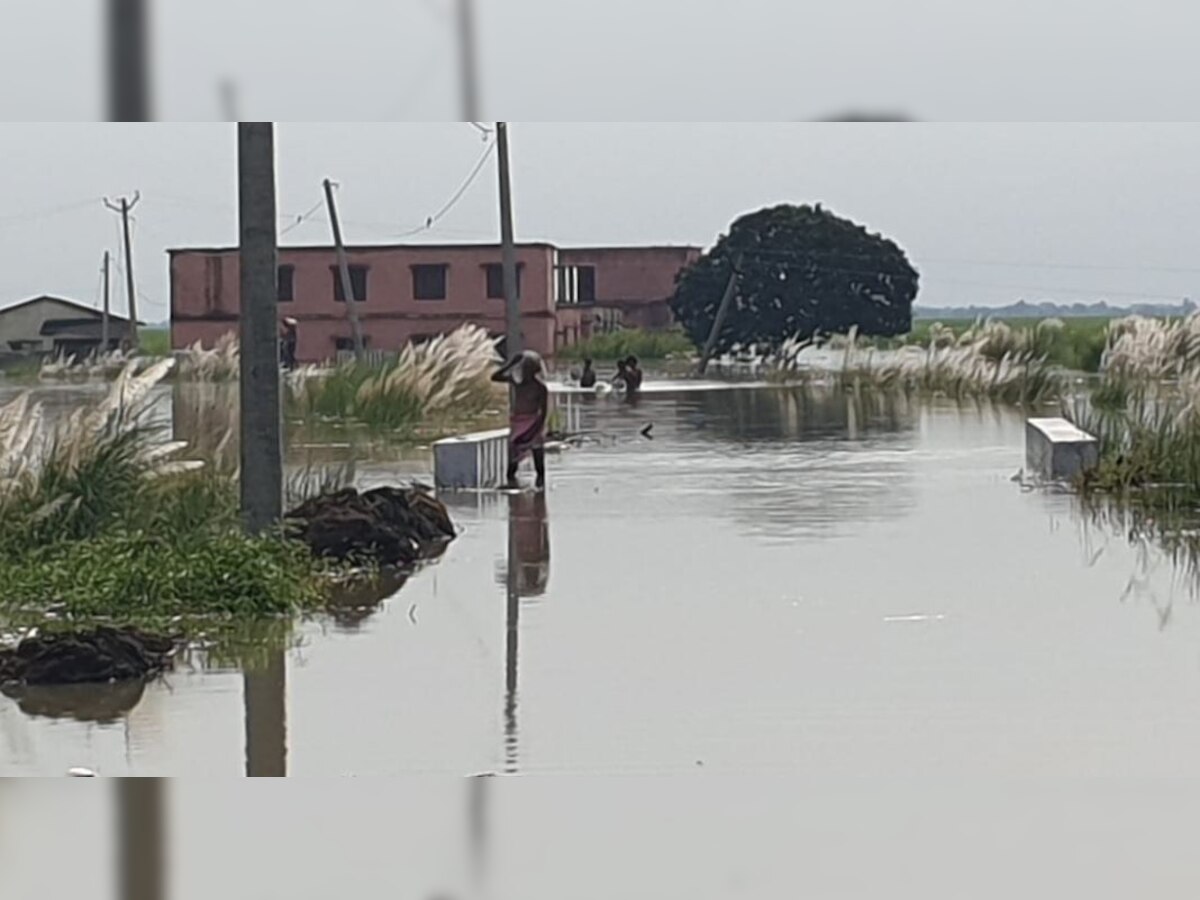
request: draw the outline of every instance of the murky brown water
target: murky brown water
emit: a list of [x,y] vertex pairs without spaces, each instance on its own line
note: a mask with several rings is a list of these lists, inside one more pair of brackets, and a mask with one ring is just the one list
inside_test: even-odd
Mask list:
[[[1200,775],[1200,674],[1196,651],[1200,618],[1174,568],[1157,554],[1085,525],[1067,496],[1024,492],[1009,480],[1023,462],[1023,423],[1016,414],[941,406],[857,408],[772,387],[688,392],[650,391],[633,407],[609,399],[572,401],[572,425],[598,433],[598,440],[554,459],[547,496],[463,496],[450,501],[463,533],[441,562],[416,574],[385,603],[304,625],[301,647],[261,655],[254,668],[186,668],[128,698],[112,690],[43,699],[28,712],[0,697],[0,775],[61,775],[69,766],[88,765],[104,774],[235,775],[392,775],[416,773],[783,773],[806,776]],[[363,482],[393,480],[428,468],[421,459],[360,464]]]

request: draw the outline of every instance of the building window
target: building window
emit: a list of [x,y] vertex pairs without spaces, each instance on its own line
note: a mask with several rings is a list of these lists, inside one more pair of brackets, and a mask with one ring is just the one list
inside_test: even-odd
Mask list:
[[447,272],[448,266],[443,264],[412,265],[413,289],[413,295],[415,300],[445,300],[447,295]]
[[277,302],[292,302],[294,299],[294,273],[295,267],[292,265],[279,265],[277,272]]
[[[335,336],[334,339],[336,351],[353,351],[355,346],[353,337],[349,337]],[[362,335],[362,341],[364,349],[369,348],[370,341],[368,335]]]
[[578,266],[578,302],[582,304],[591,304],[596,302],[596,293],[595,266]]
[[555,266],[555,303],[573,305],[581,303],[593,303],[595,299],[595,271],[593,266]]
[[[355,302],[365,302],[367,298],[367,284],[369,267],[363,265],[349,265],[348,269]],[[346,302],[342,286],[339,267],[335,265],[330,267],[334,290],[334,298],[336,302]]]
[[[504,299],[503,278],[503,265],[496,263],[485,264],[486,280],[486,296],[490,299]],[[516,270],[517,292],[519,297],[521,292],[522,272],[525,263],[517,263]]]

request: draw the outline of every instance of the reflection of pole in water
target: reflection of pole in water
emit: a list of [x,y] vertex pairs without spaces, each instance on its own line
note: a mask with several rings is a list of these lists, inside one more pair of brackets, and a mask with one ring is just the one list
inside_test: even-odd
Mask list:
[[517,709],[518,642],[519,632],[519,572],[521,563],[517,543],[517,514],[516,497],[510,497],[508,529],[508,543],[506,585],[507,602],[506,619],[506,687],[504,713],[505,729],[505,772],[514,774],[517,769],[518,746],[516,713]]
[[260,668],[247,668],[244,673],[244,690],[246,753],[246,774],[250,777],[285,777],[287,773],[287,754],[286,661],[283,649],[270,649],[267,664]]
[[485,774],[469,778],[468,791],[468,820],[471,861],[476,897],[481,897],[486,879],[488,826],[487,805],[490,776]]
[[117,793],[119,897],[123,900],[162,900],[166,895],[165,836],[165,812],[164,808],[165,778],[120,778],[113,781]]

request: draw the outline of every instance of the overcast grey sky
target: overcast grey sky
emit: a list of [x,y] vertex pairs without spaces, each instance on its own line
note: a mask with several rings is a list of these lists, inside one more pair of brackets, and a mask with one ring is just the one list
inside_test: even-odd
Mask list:
[[[818,202],[898,241],[922,274],[920,305],[999,305],[1020,299],[1123,303],[1200,297],[1200,125],[669,124],[665,125],[515,124],[511,126],[517,236],[566,244],[687,243],[709,246],[738,214],[779,202]],[[103,207],[101,197],[142,191],[135,227],[135,269],[144,299],[138,312],[151,321],[167,317],[167,246],[236,244],[235,126],[226,124],[0,124],[0,306],[43,292],[96,302],[102,250],[118,251],[118,218]],[[279,125],[277,132],[279,204],[282,228],[321,201],[321,178],[338,180],[348,242],[391,242],[445,206],[485,150],[484,137],[469,124],[426,125]],[[430,230],[408,239],[424,241],[494,241],[498,235],[494,154],[458,203]],[[282,244],[329,242],[323,210],[282,237]]]
[[[844,0],[828,3],[782,0],[475,0],[485,117],[530,120],[786,120],[819,117],[847,105],[907,109],[919,119],[945,121],[1002,120],[1195,120],[1198,116],[1195,36],[1200,26],[1200,6],[1192,0]],[[157,117],[179,121],[220,118],[217,83],[226,76],[239,81],[243,117],[318,121],[458,118],[453,0],[223,0],[147,2],[152,11]],[[83,120],[102,117],[102,10],[107,0],[5,3],[0,22],[7,39],[0,61],[0,119]]]

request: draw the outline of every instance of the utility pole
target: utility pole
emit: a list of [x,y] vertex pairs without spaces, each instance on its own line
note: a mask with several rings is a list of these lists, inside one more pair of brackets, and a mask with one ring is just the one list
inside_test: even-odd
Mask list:
[[524,349],[521,331],[521,317],[514,242],[507,122],[496,122],[496,135],[498,154],[499,191],[503,286],[506,305],[506,355],[511,359]]
[[329,212],[335,247],[340,281],[350,321],[356,360],[362,360],[363,342],[348,262],[344,247],[340,225],[333,193],[332,180],[325,178],[323,184],[327,207]]
[[741,255],[739,254],[735,259],[724,293],[721,300],[711,329],[702,352],[698,372],[700,376],[704,374],[722,328],[727,312],[735,293],[737,279],[741,265]]
[[108,353],[110,348],[110,253],[106,249],[103,259],[103,299],[101,341],[101,353]]
[[136,300],[136,292],[133,267],[129,219],[129,214],[140,200],[140,192],[135,192],[134,200],[122,197],[118,206],[105,198],[105,204],[110,210],[121,214],[123,235],[128,314],[130,321],[129,325],[130,335],[133,350],[138,350],[140,346]]
[[240,495],[243,529],[254,535],[276,525],[282,517],[282,423],[280,397],[279,341],[277,315],[277,224],[273,122],[242,122],[237,124],[240,281]]
[[113,781],[116,795],[119,843],[118,858],[119,897],[123,900],[164,900],[166,893],[166,847],[164,798],[166,779],[149,777],[145,778],[120,778]]
[[147,0],[107,0],[108,50],[108,113],[110,122],[142,122],[151,121],[149,87],[149,34],[147,8]]
[[460,110],[463,121],[475,121],[480,118],[479,103],[479,91],[474,13],[474,0],[456,0],[456,6],[460,63]]

